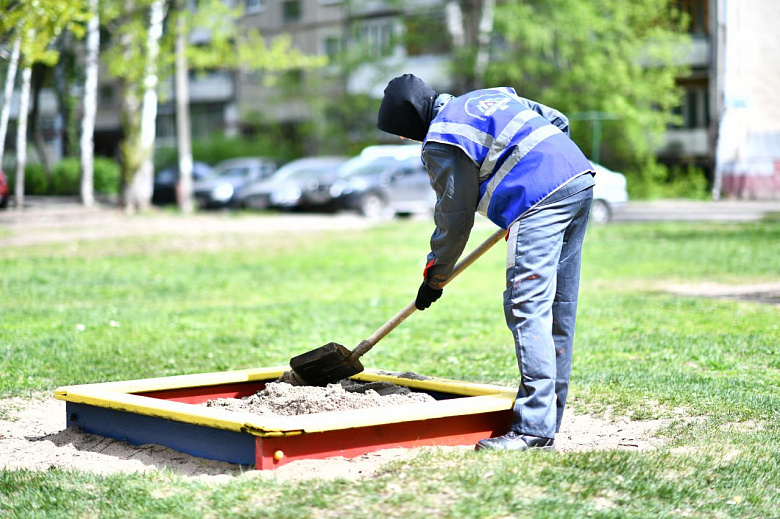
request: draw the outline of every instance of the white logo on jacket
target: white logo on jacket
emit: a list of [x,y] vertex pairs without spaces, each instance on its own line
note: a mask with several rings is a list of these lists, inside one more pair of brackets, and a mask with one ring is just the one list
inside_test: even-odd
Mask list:
[[498,110],[506,110],[510,101],[510,97],[500,94],[487,94],[470,99],[466,102],[465,109],[467,114],[480,120],[485,121]]

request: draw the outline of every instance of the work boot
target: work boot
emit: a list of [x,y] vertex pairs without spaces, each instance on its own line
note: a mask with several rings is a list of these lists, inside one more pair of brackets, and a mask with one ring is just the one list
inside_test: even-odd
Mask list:
[[554,449],[554,439],[521,434],[510,430],[505,435],[481,440],[476,444],[476,450],[512,450],[523,451],[531,449]]

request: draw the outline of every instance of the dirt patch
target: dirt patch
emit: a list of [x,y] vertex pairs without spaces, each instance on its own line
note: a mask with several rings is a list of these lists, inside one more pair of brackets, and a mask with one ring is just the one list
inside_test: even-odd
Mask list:
[[[354,480],[375,475],[389,462],[414,458],[423,451],[467,452],[473,450],[473,446],[451,447],[427,447],[419,449],[388,449],[352,458],[335,457],[322,460],[295,461],[272,471],[256,471],[228,463],[202,459],[157,445],[131,445],[124,442],[85,433],[74,427],[66,428],[65,402],[42,396],[30,399],[19,398],[0,400],[0,469],[13,469],[46,470],[53,468],[84,471],[101,474],[168,471],[184,477],[211,482],[217,482],[238,477],[256,477],[283,480],[327,479],[345,478]],[[656,431],[669,424],[672,420],[631,421],[627,419],[612,420],[569,413],[556,440],[557,448],[560,453],[615,449],[626,450],[644,450],[655,449],[665,441],[653,436]]]
[[780,305],[780,282],[759,283],[732,285],[713,282],[708,283],[663,285],[662,289],[667,292],[679,295],[695,297],[704,297],[729,300],[736,300],[775,305]]

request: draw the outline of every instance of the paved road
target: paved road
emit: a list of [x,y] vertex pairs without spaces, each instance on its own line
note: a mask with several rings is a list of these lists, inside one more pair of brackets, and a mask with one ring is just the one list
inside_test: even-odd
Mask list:
[[771,214],[780,215],[780,200],[770,201],[703,201],[699,202],[684,200],[664,200],[646,202],[642,201],[630,202],[619,211],[615,211],[613,222],[669,221],[710,221],[739,222],[759,220]]

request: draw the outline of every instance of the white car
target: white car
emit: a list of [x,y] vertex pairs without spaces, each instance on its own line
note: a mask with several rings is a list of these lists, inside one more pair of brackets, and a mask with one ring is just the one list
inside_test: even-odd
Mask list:
[[596,172],[595,178],[594,196],[591,211],[591,221],[598,224],[605,224],[611,220],[615,212],[627,203],[629,198],[626,187],[626,178],[623,174],[612,171],[597,163],[591,162]]

